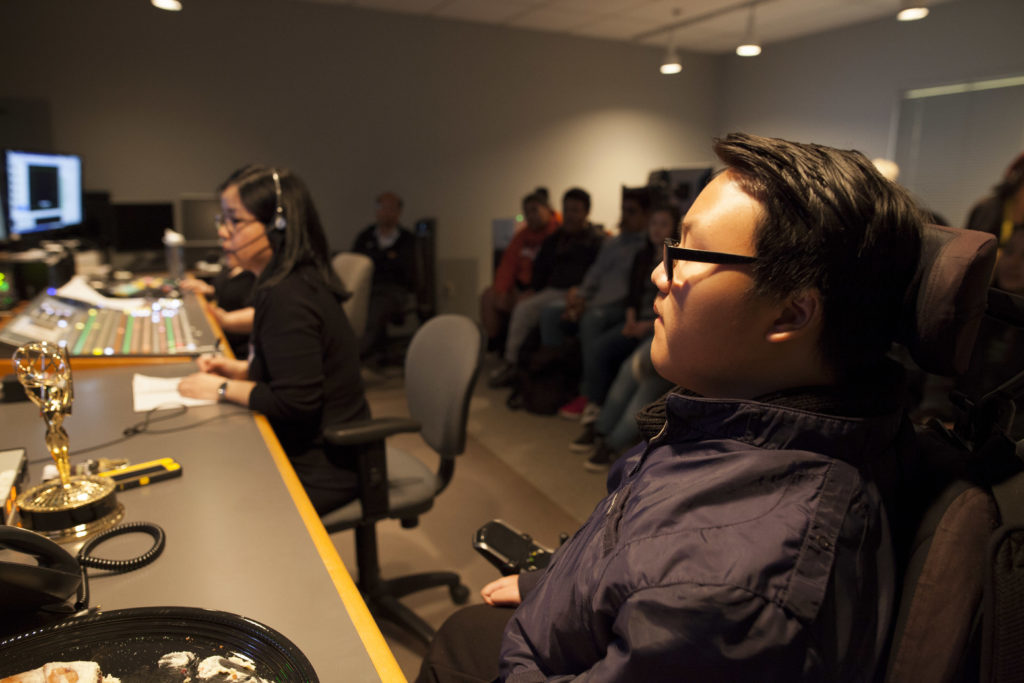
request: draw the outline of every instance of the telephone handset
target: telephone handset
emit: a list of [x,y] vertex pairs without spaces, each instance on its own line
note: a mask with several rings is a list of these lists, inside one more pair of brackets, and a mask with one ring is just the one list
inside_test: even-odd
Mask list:
[[[82,610],[89,605],[88,579],[85,568],[90,567],[117,573],[131,571],[148,565],[160,555],[165,545],[164,529],[155,524],[144,522],[132,522],[109,529],[87,540],[80,549],[76,558],[58,544],[39,534],[19,527],[0,525],[0,550],[7,549],[27,554],[36,560],[36,565],[4,561],[0,558],[0,611],[44,609],[67,612],[69,608],[64,604],[73,595],[77,595],[73,610]],[[139,557],[126,560],[113,560],[93,556],[90,552],[101,543],[115,536],[138,532],[146,533],[153,538],[153,546]]]
[[0,560],[0,612],[11,610],[32,610],[65,603],[70,597],[80,591],[83,581],[83,574],[79,561],[57,543],[37,533],[14,526],[0,525],[0,550],[8,549],[28,555],[35,559],[36,564],[30,564]]

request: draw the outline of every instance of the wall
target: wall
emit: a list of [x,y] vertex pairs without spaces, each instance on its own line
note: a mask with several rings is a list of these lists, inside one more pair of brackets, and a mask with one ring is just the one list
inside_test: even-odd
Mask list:
[[[514,215],[523,194],[545,184],[555,197],[574,184],[594,194],[594,221],[616,224],[620,184],[641,184],[653,168],[711,162],[709,143],[717,108],[721,58],[688,55],[685,73],[671,79],[657,73],[659,49],[286,0],[192,0],[178,15],[155,10],[144,0],[8,0],[0,5],[0,25],[6,26],[0,59],[6,66],[0,97],[49,101],[55,149],[83,154],[88,188],[112,190],[114,201],[172,201],[180,194],[209,191],[231,170],[248,161],[290,166],[309,182],[334,248],[348,248],[357,230],[372,221],[374,196],[387,188],[405,197],[407,223],[425,215],[438,218],[440,286],[462,309],[490,279],[490,219]],[[457,263],[462,274],[466,258],[478,262],[476,281],[445,282],[444,264]]]
[[[870,157],[893,157],[896,149],[895,124],[901,93],[907,89],[1024,73],[1024,53],[1021,49],[1021,33],[1024,28],[1024,4],[1018,0],[961,0],[935,6],[926,20],[904,24],[888,18],[766,47],[757,59],[727,58],[724,70],[721,131],[740,130],[861,150]],[[1018,140],[1007,140],[1004,161],[995,168],[977,171],[990,179],[984,184],[992,185],[1020,150]],[[944,210],[955,223],[966,213],[966,207],[949,207]],[[925,204],[938,198],[920,197]],[[959,142],[951,135],[950,146]]]

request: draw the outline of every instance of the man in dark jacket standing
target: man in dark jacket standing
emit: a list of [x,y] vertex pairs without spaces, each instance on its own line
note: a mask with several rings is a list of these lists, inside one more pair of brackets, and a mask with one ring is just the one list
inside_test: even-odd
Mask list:
[[517,606],[514,612],[481,605],[460,611],[441,628],[422,669],[420,680],[564,681],[583,675],[589,681],[763,680],[870,681],[881,656],[893,611],[894,571],[887,521],[875,480],[893,446],[902,414],[899,368],[885,359],[920,250],[920,215],[903,190],[882,178],[861,154],[734,133],[715,143],[716,152],[728,168],[701,192],[683,222],[680,242],[665,245],[663,261],[651,274],[658,291],[652,361],[659,374],[680,386],[637,416],[647,440],[618,462],[609,477],[609,493],[580,530],[558,550],[546,570],[493,581],[481,591],[489,606]]
[[415,236],[399,223],[403,202],[399,196],[391,192],[383,192],[376,200],[376,222],[359,233],[353,243],[352,252],[366,254],[374,261],[374,268],[366,327],[361,342],[360,354],[364,357],[374,352],[384,342],[388,323],[392,321],[401,323],[411,297],[415,292],[417,277]]

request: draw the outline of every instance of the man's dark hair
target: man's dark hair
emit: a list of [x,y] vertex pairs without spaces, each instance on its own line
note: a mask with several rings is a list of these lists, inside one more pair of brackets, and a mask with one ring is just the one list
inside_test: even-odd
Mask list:
[[633,201],[640,207],[643,212],[648,213],[655,202],[656,189],[649,186],[637,187],[630,187],[622,186],[622,203],[629,201]]
[[780,299],[806,288],[816,288],[823,297],[823,329],[820,343],[824,361],[843,378],[878,363],[888,350],[896,332],[905,294],[913,278],[919,258],[922,216],[905,190],[881,176],[870,161],[858,152],[743,134],[731,134],[715,141],[715,153],[736,175],[741,188],[764,206],[764,214],[754,233],[757,261],[753,267],[754,293]]
[[551,209],[548,189],[544,187],[538,187],[522,199],[522,207],[525,210],[527,204],[533,202],[538,203],[549,209]]
[[589,213],[591,206],[591,198],[589,193],[577,186],[566,191],[563,196],[563,203],[567,200],[571,199],[579,201],[583,203],[585,210]]

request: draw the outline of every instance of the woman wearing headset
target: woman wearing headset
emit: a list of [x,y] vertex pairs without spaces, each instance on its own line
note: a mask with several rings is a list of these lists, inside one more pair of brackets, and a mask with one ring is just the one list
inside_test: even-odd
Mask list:
[[233,173],[221,188],[223,246],[243,267],[258,276],[254,297],[255,314],[248,359],[234,360],[216,356],[198,358],[199,371],[182,379],[178,390],[183,396],[230,401],[266,414],[318,513],[329,511],[357,497],[356,457],[366,448],[383,449],[383,445],[336,447],[324,443],[321,434],[325,426],[370,418],[359,369],[358,342],[340,304],[348,295],[326,259],[327,243],[316,209],[303,182],[288,170],[249,166]]

